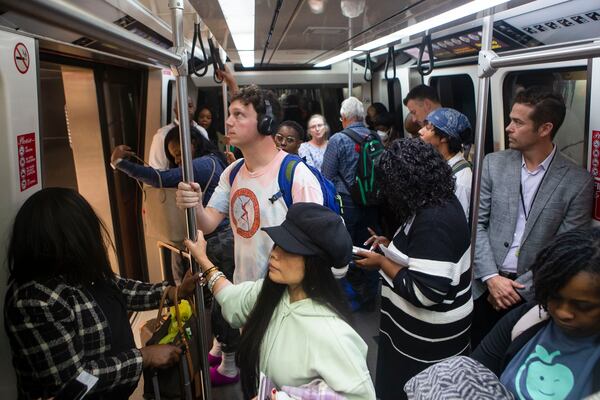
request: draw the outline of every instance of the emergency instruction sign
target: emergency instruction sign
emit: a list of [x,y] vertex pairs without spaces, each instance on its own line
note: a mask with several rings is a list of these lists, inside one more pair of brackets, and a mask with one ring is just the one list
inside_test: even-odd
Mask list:
[[23,191],[37,184],[38,180],[37,161],[35,137],[35,133],[22,134],[17,136],[17,147],[18,157],[20,190]]

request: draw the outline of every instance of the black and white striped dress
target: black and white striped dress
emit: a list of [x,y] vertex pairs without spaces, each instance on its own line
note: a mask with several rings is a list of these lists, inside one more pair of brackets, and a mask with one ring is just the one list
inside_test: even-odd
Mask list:
[[469,352],[471,316],[473,305],[471,293],[470,235],[464,212],[458,200],[454,196],[443,205],[418,211],[409,227],[399,229],[388,249],[408,257],[408,267],[402,269],[393,279],[393,287],[384,280],[382,290],[381,316],[376,386],[378,399],[406,399],[403,389],[404,384],[416,374],[437,362],[456,355],[465,355]]

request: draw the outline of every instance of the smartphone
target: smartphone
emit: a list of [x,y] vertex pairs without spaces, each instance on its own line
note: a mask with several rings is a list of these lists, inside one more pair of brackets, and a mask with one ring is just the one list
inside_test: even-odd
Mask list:
[[54,400],[78,400],[83,399],[90,389],[92,389],[99,379],[83,370],[76,378],[68,382],[54,398]]
[[352,258],[355,260],[365,258],[363,257],[362,257],[357,254],[359,250],[360,251],[367,252],[371,252],[370,250],[362,248],[355,246],[353,246],[352,249]]

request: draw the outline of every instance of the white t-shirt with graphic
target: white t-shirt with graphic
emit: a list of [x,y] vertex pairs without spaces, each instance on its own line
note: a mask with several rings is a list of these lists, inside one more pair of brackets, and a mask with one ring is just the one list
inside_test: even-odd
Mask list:
[[[229,183],[229,176],[232,169],[240,160],[230,165],[222,174],[218,185],[207,206],[213,208],[224,214],[229,214],[235,241],[234,245],[235,259],[234,283],[249,281],[255,281],[264,277],[267,271],[269,255],[273,245],[273,240],[260,228],[280,225],[284,220],[288,209],[282,196],[272,203],[269,199],[279,192],[278,177],[280,165],[287,153],[280,151],[268,165],[253,172],[248,171],[245,163],[239,170],[231,187]],[[293,202],[313,202],[323,205],[323,197],[320,185],[317,179],[309,169],[303,164],[298,164],[293,178],[292,195]]]

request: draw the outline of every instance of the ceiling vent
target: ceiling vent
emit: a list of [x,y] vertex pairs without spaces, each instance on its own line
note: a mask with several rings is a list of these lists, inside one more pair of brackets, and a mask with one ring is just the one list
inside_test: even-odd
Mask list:
[[348,29],[347,27],[337,27],[317,26],[309,26],[304,30],[303,35],[338,35],[346,33]]

